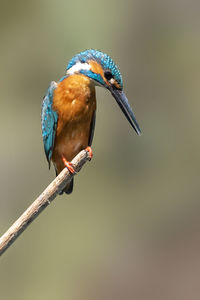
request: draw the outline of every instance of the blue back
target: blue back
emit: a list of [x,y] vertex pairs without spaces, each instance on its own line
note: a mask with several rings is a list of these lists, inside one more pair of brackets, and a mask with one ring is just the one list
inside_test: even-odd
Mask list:
[[53,95],[55,88],[56,90],[57,85],[55,82],[51,82],[50,86],[43,100],[42,107],[42,114],[41,118],[42,124],[42,134],[44,146],[45,153],[50,167],[50,161],[52,156],[54,143],[55,141],[55,137],[57,125],[58,117],[57,112],[54,111],[52,107],[53,101]]
[[95,60],[101,64],[104,70],[110,70],[112,73],[114,77],[120,85],[122,87],[123,87],[123,83],[122,78],[120,72],[118,68],[114,62],[111,58],[111,57],[104,53],[100,51],[92,49],[90,49],[79,53],[72,58],[67,66],[66,70],[68,70],[79,61],[82,63],[85,63],[90,60]]

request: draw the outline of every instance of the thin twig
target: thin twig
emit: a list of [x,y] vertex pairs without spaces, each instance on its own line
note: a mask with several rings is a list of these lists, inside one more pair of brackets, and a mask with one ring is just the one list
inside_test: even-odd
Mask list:
[[[65,168],[50,184],[43,192],[28,208],[4,234],[0,239],[0,255],[2,255],[6,250],[28,226],[53,200],[62,190],[68,182],[69,182],[73,175],[69,172],[67,168]],[[90,158],[86,150],[82,150],[72,161],[72,163],[76,172],[79,172],[82,167]]]

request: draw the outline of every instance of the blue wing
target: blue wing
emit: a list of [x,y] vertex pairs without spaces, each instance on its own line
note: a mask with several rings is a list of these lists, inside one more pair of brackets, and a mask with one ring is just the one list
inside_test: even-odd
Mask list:
[[55,81],[51,82],[50,86],[43,100],[42,107],[42,114],[41,118],[42,126],[42,134],[44,146],[45,153],[50,167],[50,161],[52,156],[55,138],[56,130],[57,126],[58,116],[57,112],[53,110],[52,106],[53,102],[53,95],[54,91],[57,87],[57,85]]

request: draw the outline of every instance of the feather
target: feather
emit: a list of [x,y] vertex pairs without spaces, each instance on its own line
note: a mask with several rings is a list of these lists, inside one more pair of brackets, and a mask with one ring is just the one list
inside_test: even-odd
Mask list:
[[90,127],[90,133],[88,143],[89,146],[93,145],[92,144],[94,133],[96,118],[96,111],[94,111],[91,122]]
[[53,110],[52,106],[53,102],[53,95],[54,91],[57,87],[57,83],[53,81],[54,82],[51,82],[50,86],[43,100],[42,107],[42,115],[41,119],[42,125],[42,133],[44,148],[47,160],[49,164],[49,169],[50,167],[50,161],[52,156],[55,139],[56,130],[57,126],[58,116],[57,112]]

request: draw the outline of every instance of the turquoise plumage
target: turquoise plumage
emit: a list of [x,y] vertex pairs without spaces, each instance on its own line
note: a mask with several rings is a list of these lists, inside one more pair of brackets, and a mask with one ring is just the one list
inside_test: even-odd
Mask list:
[[[94,60],[98,62],[102,66],[104,70],[109,70],[111,71],[113,76],[117,81],[120,85],[122,89],[123,87],[123,81],[119,69],[115,63],[111,58],[109,55],[98,50],[92,49],[88,49],[77,54],[72,58],[67,66],[66,71],[68,70],[74,65],[78,62],[85,63],[90,60]],[[99,82],[103,85],[105,86],[105,83],[101,77],[102,76],[96,76],[100,74],[96,74],[92,72],[82,71],[81,73]]]
[[[66,166],[71,174],[75,174],[75,170],[71,160],[83,149],[88,150],[88,154],[92,159],[92,151],[91,146],[94,133],[96,104],[95,87],[100,86],[108,90],[114,98],[128,121],[137,134],[141,134],[140,128],[123,90],[123,84],[122,77],[118,68],[110,56],[98,50],[91,49],[80,52],[72,58],[67,66],[65,75],[59,80],[51,83],[43,101],[42,108],[42,133],[45,153],[50,167],[50,163],[52,160],[57,176]],[[73,189],[73,177],[70,182],[66,185],[61,193],[65,193],[70,194]]]
[[41,119],[42,125],[42,134],[44,146],[45,153],[50,167],[50,163],[53,151],[54,144],[55,140],[56,129],[57,125],[58,117],[57,113],[53,110],[52,106],[53,102],[53,93],[57,86],[56,82],[52,81],[54,82],[51,82],[50,86],[43,100],[42,107],[42,115]]

